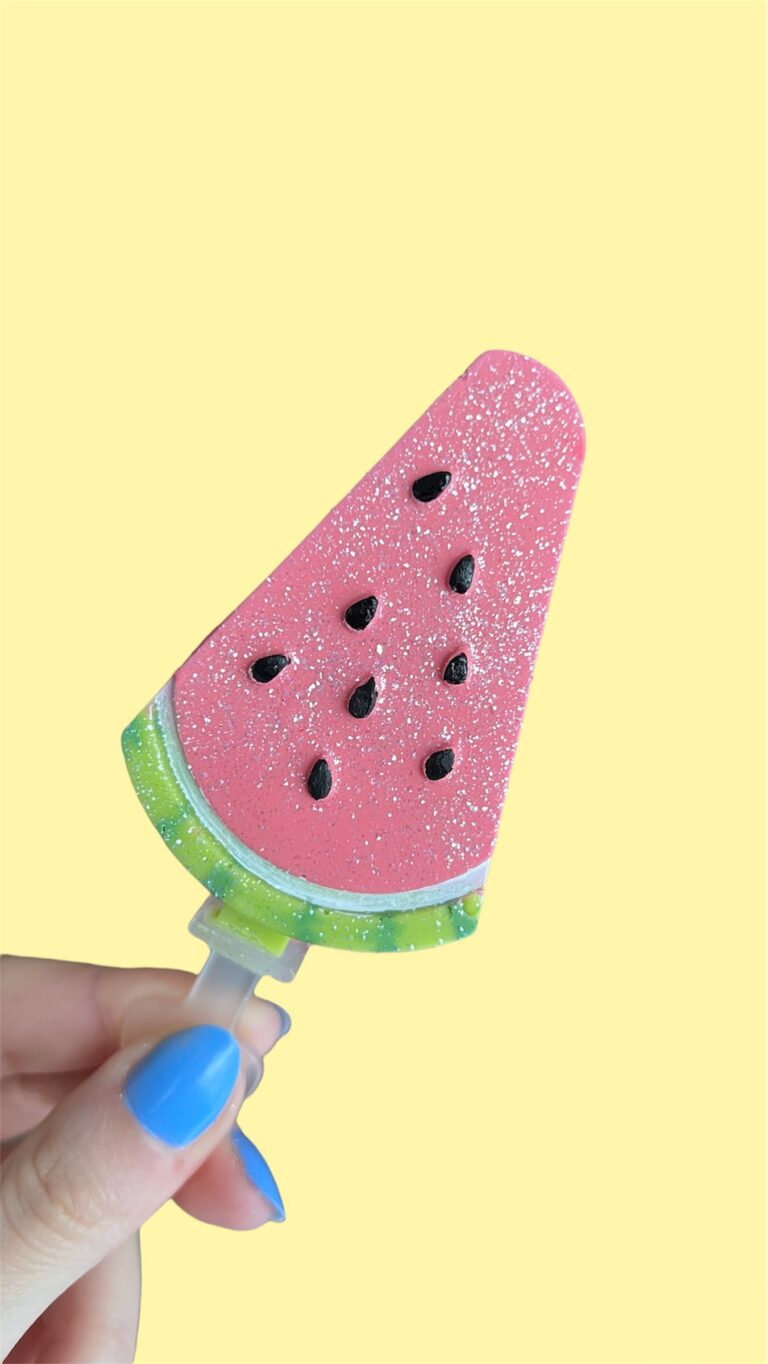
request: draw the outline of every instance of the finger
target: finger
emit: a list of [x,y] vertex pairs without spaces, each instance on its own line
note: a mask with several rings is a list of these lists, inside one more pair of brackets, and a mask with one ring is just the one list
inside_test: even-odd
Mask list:
[[269,1221],[285,1221],[284,1204],[274,1176],[260,1151],[239,1128],[235,1127],[176,1194],[175,1201],[186,1212],[201,1221],[232,1229],[254,1229]]
[[84,1080],[90,1072],[81,1070],[57,1072],[50,1074],[22,1074],[6,1076],[0,1082],[0,1092],[2,1107],[1,1133],[4,1142],[36,1126],[64,1096]]
[[[79,1070],[48,1073],[22,1073],[3,1077],[0,1081],[0,1139],[4,1142],[12,1139],[36,1126],[66,1095],[86,1078],[91,1070]],[[242,1047],[254,1060],[253,1075],[250,1088],[254,1088],[254,1081],[261,1078],[260,1059],[290,1027],[290,1018],[277,1005],[266,1009],[255,1007],[246,1011],[234,1030]],[[171,1030],[178,1030],[186,1024],[180,1017],[177,1029],[158,1028],[154,1036],[160,1036]],[[279,1014],[283,1014],[287,1022],[279,1032]]]
[[[1,1074],[90,1070],[101,1064],[120,1044],[125,1016],[146,1001],[182,1002],[196,977],[187,972],[139,968],[127,969],[30,958],[6,957],[2,959],[2,994],[0,998],[0,1026],[2,1039]],[[291,1025],[287,1013],[274,1003],[254,997],[247,1004],[235,1030],[245,1046],[263,1056]]]
[[138,1234],[134,1234],[67,1289],[33,1324],[7,1356],[6,1364],[98,1364],[123,1364],[134,1359],[139,1319],[141,1287],[141,1266]]
[[[6,1141],[28,1131],[43,1119],[62,1098],[86,1078],[90,1070],[8,1074],[0,1080],[0,1140]],[[272,1049],[276,1042],[290,1027],[290,1018],[278,1005],[260,1008],[267,1001],[254,1001],[253,1007],[246,1010],[235,1029],[240,1045],[256,1060]],[[159,1036],[170,1030],[179,1030],[186,1023],[180,1015],[177,1029],[158,1028],[154,1035]],[[260,1068],[256,1065],[257,1076]],[[280,1014],[284,1021],[280,1024]]]
[[[284,1203],[274,1175],[260,1150],[237,1125],[224,1137],[216,1148],[174,1196],[176,1204],[190,1215],[203,1222],[231,1229],[255,1229],[270,1221],[285,1221]],[[0,1146],[0,1160],[4,1159],[18,1143],[18,1139],[12,1139]]]
[[0,1168],[0,1191],[5,1219],[4,1266],[0,1289],[5,1302],[3,1318],[12,1345],[51,1302],[130,1235],[190,1177],[231,1127],[246,1089],[242,1053],[233,1035],[218,1027],[202,1025],[166,1037],[151,1049],[142,1044],[117,1053],[70,1095],[39,1126],[15,1147]]

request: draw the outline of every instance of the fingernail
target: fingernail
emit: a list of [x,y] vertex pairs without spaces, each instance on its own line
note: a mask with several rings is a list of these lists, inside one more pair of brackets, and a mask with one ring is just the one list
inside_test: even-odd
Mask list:
[[238,1126],[232,1130],[232,1141],[236,1152],[239,1157],[246,1175],[253,1185],[268,1202],[272,1210],[272,1220],[279,1222],[285,1221],[285,1209],[277,1184],[267,1163],[258,1149],[242,1131]]
[[281,1027],[278,1036],[278,1040],[284,1036],[292,1027],[292,1019],[289,1013],[279,1004],[274,1005],[280,1015]]
[[131,1071],[125,1084],[124,1099],[128,1108],[144,1129],[171,1147],[186,1146],[204,1132],[222,1112],[235,1086],[240,1066],[240,1049],[233,1035],[219,1026],[201,1025],[175,1033],[161,1040]]
[[263,1058],[257,1053],[246,1052],[244,1060],[245,1089],[244,1100],[251,1096],[261,1081],[264,1070]]

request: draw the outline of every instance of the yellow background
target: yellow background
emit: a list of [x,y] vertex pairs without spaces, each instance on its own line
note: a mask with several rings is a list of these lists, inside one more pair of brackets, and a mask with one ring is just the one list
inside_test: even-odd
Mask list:
[[144,1234],[146,1293],[139,1357],[146,1364],[271,1361],[281,1364],[509,1364],[530,1361],[753,1361],[762,1357],[762,942],[760,876],[761,5],[748,3],[294,4],[5,3],[6,748],[6,949],[123,964],[200,965],[203,950],[184,930],[202,894],[153,833],[122,769],[119,731],[197,643],[289,550],[479,351],[520,348],[554,367],[572,388],[587,420],[588,460],[542,648],[479,933],[464,945],[393,960],[313,951],[295,985],[272,990],[295,1017],[243,1122],[271,1161],[287,1202],[287,1224],[245,1236],[201,1226],[167,1206]]

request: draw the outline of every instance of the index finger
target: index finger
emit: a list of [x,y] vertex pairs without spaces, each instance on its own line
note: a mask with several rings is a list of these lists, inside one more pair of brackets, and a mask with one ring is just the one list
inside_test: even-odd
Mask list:
[[[61,1071],[84,1071],[97,1067],[120,1046],[125,1016],[146,1000],[183,1001],[195,978],[186,971],[145,968],[116,968],[85,963],[16,957],[2,957],[0,1074],[37,1074]],[[236,1029],[247,1049],[264,1056],[285,1029],[285,1012],[269,1001],[253,997],[245,1008]]]

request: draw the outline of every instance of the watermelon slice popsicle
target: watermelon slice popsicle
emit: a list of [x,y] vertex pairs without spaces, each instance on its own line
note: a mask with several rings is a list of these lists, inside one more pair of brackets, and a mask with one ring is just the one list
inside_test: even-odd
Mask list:
[[495,350],[480,356],[267,579],[206,639],[123,733],[123,752],[139,799],[169,848],[211,893],[189,927],[212,949],[190,1004],[230,1022],[261,973],[291,980],[309,943],[359,951],[406,951],[448,943],[474,932],[542,630],[584,455],[583,421],[572,396],[555,374],[528,356]]

